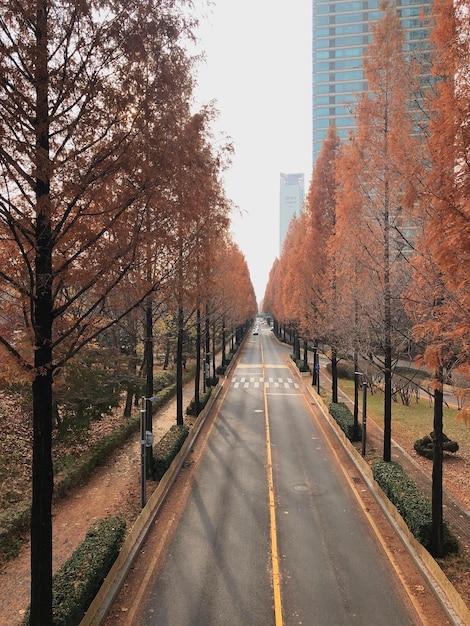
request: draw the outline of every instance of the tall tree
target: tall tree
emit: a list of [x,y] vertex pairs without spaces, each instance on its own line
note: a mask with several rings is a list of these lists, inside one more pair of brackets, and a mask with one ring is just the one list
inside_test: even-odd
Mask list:
[[[469,258],[470,170],[469,166],[470,134],[468,126],[469,108],[468,41],[470,22],[466,3],[440,0],[433,4],[434,28],[431,35],[432,43],[433,83],[425,101],[428,122],[423,131],[423,153],[425,158],[412,172],[412,197],[421,226],[413,260],[414,280],[406,299],[406,305],[414,324],[414,334],[422,348],[422,360],[433,376],[434,396],[432,498],[432,522],[431,551],[437,558],[444,555],[446,548],[444,543],[442,489],[443,463],[442,441],[443,435],[443,384],[456,373],[462,373],[468,382],[468,366],[470,361],[469,342],[470,334],[469,315],[470,293],[468,285]],[[464,402],[459,418],[467,420],[469,413],[468,402]],[[464,388],[456,391],[464,397],[469,389]]]
[[[369,294],[368,299],[360,309],[360,314],[367,317],[370,335],[373,339],[369,352],[375,355],[375,362],[384,374],[384,436],[383,459],[391,461],[392,378],[394,364],[402,346],[407,324],[400,296],[408,281],[405,259],[406,240],[403,236],[404,217],[403,213],[404,177],[403,167],[413,150],[413,118],[410,107],[413,79],[410,64],[403,53],[404,35],[395,7],[384,5],[384,18],[373,25],[373,35],[364,64],[369,91],[361,99],[356,109],[357,133],[350,141],[350,163],[355,165],[342,172],[341,176],[357,176],[354,182],[355,192],[350,197],[359,202],[359,206],[351,206],[350,219],[359,220],[361,226],[356,243],[361,253],[355,256],[362,267],[354,269],[361,275],[363,297]],[[343,219],[347,212],[341,211]]]
[[311,301],[318,313],[317,320],[316,337],[323,336],[331,349],[330,355],[332,374],[332,402],[338,402],[337,354],[340,343],[341,325],[335,325],[337,304],[337,279],[334,255],[328,253],[328,240],[334,236],[336,225],[336,205],[337,199],[336,188],[337,184],[336,175],[336,169],[340,148],[340,140],[335,126],[330,126],[312,175],[307,201],[307,210],[309,214],[309,245],[308,256],[313,259],[313,272],[310,278],[315,296]]
[[[179,40],[185,24],[173,1],[144,0],[136,4],[125,2],[69,2],[65,0],[38,0],[34,3],[2,2],[0,27],[2,72],[0,80],[1,134],[0,236],[3,256],[8,249],[8,258],[0,273],[2,303],[15,320],[15,325],[1,328],[0,343],[11,362],[30,374],[33,393],[33,471],[31,527],[31,624],[45,626],[52,623],[52,537],[51,506],[53,475],[51,456],[53,374],[55,370],[111,322],[99,314],[103,305],[135,262],[137,245],[142,231],[143,217],[141,207],[147,203],[155,177],[156,163],[147,154],[149,118],[158,115],[160,129],[167,128],[172,115],[171,105],[161,110],[155,103],[177,101],[190,90],[189,65]],[[153,286],[145,285],[137,299],[142,299]]]
[[[470,325],[468,312],[470,305],[470,291],[468,283],[470,240],[470,130],[468,122],[470,111],[470,81],[468,62],[470,19],[466,3],[440,0],[434,4],[435,26],[431,37],[434,44],[433,67],[434,84],[429,106],[429,139],[427,143],[427,153],[429,166],[421,204],[427,216],[425,238],[425,244],[439,270],[439,278],[446,290],[439,310],[439,316],[444,332],[443,337],[436,336],[437,345],[443,340],[455,346],[454,369],[466,374],[470,360]],[[469,413],[466,402],[460,417],[467,419]],[[461,388],[460,393],[464,396],[466,391]]]

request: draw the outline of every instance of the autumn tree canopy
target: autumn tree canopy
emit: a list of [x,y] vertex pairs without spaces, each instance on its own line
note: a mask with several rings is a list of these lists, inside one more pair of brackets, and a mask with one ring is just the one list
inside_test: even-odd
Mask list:
[[[470,17],[465,3],[441,0],[432,5],[436,25],[432,33],[433,51],[433,88],[429,93],[426,103],[429,121],[424,146],[427,159],[422,168],[416,202],[422,224],[422,234],[417,243],[415,282],[411,292],[408,307],[415,322],[415,335],[424,345],[424,362],[433,372],[443,368],[468,376],[470,357],[470,320],[469,316],[470,292],[468,288],[470,220],[470,170],[469,166],[470,132],[468,121],[470,114],[470,100],[468,66]],[[458,393],[465,399],[468,383],[458,388]],[[469,419],[466,406],[461,413],[462,418]]]
[[[145,228],[146,208],[152,202],[164,154],[169,154],[176,121],[185,112],[192,85],[191,63],[184,51],[183,36],[190,33],[180,5],[170,0],[145,0],[139,3],[119,2],[78,2],[39,0],[35,3],[2,2],[0,100],[2,145],[0,151],[0,214],[2,319],[0,334],[3,361],[33,382],[33,491],[31,529],[31,624],[52,624],[51,601],[52,534],[51,519],[52,476],[51,443],[53,371],[110,323],[103,313],[106,301],[135,264]],[[146,281],[135,299],[143,298],[153,286]],[[163,224],[168,204],[158,203]]]

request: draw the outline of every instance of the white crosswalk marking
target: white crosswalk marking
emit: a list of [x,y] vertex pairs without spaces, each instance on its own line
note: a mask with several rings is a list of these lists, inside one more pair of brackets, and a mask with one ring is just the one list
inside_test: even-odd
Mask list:
[[266,379],[262,376],[257,377],[253,376],[249,377],[245,376],[233,376],[231,384],[232,388],[253,388],[258,389],[263,386],[267,389],[278,389],[282,388],[287,389],[295,389],[299,390],[300,388],[299,384],[290,377],[283,378],[279,377],[276,379],[272,377]]

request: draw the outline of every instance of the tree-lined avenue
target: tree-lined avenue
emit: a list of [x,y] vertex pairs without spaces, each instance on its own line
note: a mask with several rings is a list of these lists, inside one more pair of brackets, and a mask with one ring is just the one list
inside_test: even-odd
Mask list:
[[[317,423],[318,409],[305,400],[301,380],[291,372],[287,351],[277,343],[267,328],[261,326],[259,336],[249,336],[232,375],[226,379],[217,409],[196,445],[149,535],[149,539],[109,617],[108,624],[246,625],[289,624],[367,624],[382,625],[443,624],[447,621],[442,613],[436,622],[424,618],[423,604],[433,595],[427,590],[417,599],[401,569],[388,562],[384,539],[378,539],[343,473],[337,466],[345,456],[337,441],[333,446]],[[399,547],[387,551],[398,557]],[[400,563],[409,558],[402,553]]]

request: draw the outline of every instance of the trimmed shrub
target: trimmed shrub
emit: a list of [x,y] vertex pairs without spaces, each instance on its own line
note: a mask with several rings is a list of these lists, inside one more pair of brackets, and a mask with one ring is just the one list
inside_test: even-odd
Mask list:
[[216,369],[216,374],[219,375],[224,375],[226,370],[226,365],[222,366],[223,365],[219,365]]
[[[414,444],[414,448],[417,453],[422,456],[432,460],[433,458],[434,438],[435,440],[434,430],[429,435],[417,440]],[[453,453],[457,452],[459,448],[459,444],[457,442],[450,440],[443,432],[443,451]]]
[[203,410],[207,403],[211,395],[212,391],[211,387],[209,387],[204,395],[200,395],[199,406],[199,412],[196,412],[196,404],[194,398],[190,402],[186,410],[186,414],[189,416],[196,416]]
[[[432,512],[431,503],[418,486],[405,472],[401,466],[395,462],[376,461],[372,466],[373,476],[387,497],[395,506],[412,534],[428,551],[431,547],[432,519]],[[444,549],[446,553],[458,551],[458,545],[456,540],[451,534],[446,521],[444,521]]]
[[0,552],[3,558],[7,560],[18,556],[22,542],[23,536],[30,527],[31,515],[31,506],[29,501],[16,503],[0,513]]
[[178,425],[174,424],[153,448],[153,471],[155,480],[161,480],[161,479],[171,464],[173,460],[181,448],[189,432],[189,428],[184,425]]
[[[176,381],[176,373],[173,371],[165,370],[159,373],[154,377],[153,385],[154,395],[167,387],[171,387],[175,385]],[[141,395],[145,395],[144,393]]]
[[347,405],[342,402],[338,403],[331,403],[329,406],[329,410],[330,414],[337,423],[348,439],[353,442],[361,440],[362,436],[362,426],[359,422],[357,425],[357,431],[355,434],[354,421],[354,417]]
[[[78,626],[91,603],[95,597],[118,555],[124,539],[126,525],[125,520],[117,516],[110,516],[94,523],[88,531],[84,539],[69,558],[53,577],[53,626]],[[29,610],[23,623],[29,624]]]
[[176,392],[176,382],[168,386],[161,389],[155,393],[154,398],[155,398],[152,402],[152,414],[156,413],[159,409],[175,396]]
[[290,354],[291,358],[295,364],[300,373],[309,372],[310,372],[310,367],[305,363],[303,359],[296,359],[294,354]]

